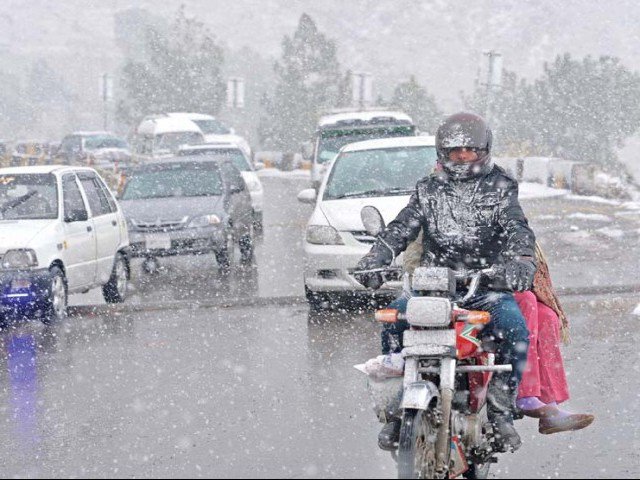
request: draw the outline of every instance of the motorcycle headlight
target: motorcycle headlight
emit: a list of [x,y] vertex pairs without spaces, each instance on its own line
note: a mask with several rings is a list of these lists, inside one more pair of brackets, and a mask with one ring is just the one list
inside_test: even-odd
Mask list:
[[35,267],[39,264],[37,258],[35,251],[28,249],[21,249],[17,250],[8,250],[2,259],[2,267],[5,269],[27,269]]
[[216,215],[212,214],[210,215],[206,215],[193,218],[188,225],[193,228],[201,228],[215,225],[219,225],[221,223],[221,219]]
[[324,226],[312,225],[307,228],[306,236],[306,240],[308,243],[320,245],[343,245],[344,243],[337,230],[330,226]]

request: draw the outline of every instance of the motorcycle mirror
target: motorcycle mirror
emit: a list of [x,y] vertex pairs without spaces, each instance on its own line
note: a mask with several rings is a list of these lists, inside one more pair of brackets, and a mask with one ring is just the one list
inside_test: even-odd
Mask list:
[[376,237],[385,230],[386,226],[383,218],[381,214],[377,208],[372,206],[364,206],[361,211],[361,218],[365,229],[367,233],[371,236]]

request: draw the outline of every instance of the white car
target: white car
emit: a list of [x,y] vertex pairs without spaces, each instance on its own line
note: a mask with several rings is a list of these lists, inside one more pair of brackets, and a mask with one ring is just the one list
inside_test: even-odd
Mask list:
[[[391,222],[407,204],[418,180],[430,174],[435,167],[436,157],[434,136],[413,136],[372,140],[350,144],[343,147],[332,163],[316,197],[314,189],[303,190],[298,196],[299,201],[306,203],[315,203],[315,208],[308,222],[304,244],[305,256],[304,278],[306,295],[311,307],[317,309],[365,293],[365,288],[357,282],[352,273],[357,263],[370,249],[374,241],[365,231],[360,214],[363,207],[369,205],[376,207],[381,213],[386,223]],[[393,294],[400,286],[400,278],[384,285],[379,293],[385,296]]]
[[232,143],[216,143],[191,146],[186,146],[181,148],[178,153],[179,156],[189,156],[201,154],[211,156],[228,157],[241,173],[250,194],[253,211],[253,222],[255,230],[259,233],[263,231],[263,216],[264,194],[263,186],[249,158],[243,149]]
[[94,169],[54,165],[0,169],[0,303],[4,314],[14,312],[29,316],[40,314],[44,322],[57,321],[66,315],[68,294],[84,292],[101,286],[106,303],[119,303],[125,300],[129,276],[129,242],[126,221],[118,204],[102,179]]

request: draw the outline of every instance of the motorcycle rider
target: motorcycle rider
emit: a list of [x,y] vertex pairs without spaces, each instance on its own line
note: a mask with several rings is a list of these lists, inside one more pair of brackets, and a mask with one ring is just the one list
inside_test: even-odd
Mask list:
[[[504,277],[484,281],[477,294],[460,307],[491,312],[491,321],[482,332],[485,339],[495,342],[497,363],[512,365],[512,372],[495,374],[489,387],[487,413],[492,424],[498,448],[504,451],[518,449],[522,443],[513,425],[515,399],[527,358],[529,333],[512,292],[530,290],[536,270],[535,251],[535,237],[518,202],[518,183],[492,162],[491,156],[492,134],[484,119],[474,113],[462,112],[448,117],[439,127],[436,136],[436,146],[440,170],[418,181],[409,203],[388,226],[365,257],[357,265],[356,270],[369,270],[386,266],[423,232],[422,265],[448,267],[457,270],[478,270],[494,265],[504,265]],[[393,448],[399,437],[400,419],[392,419],[379,434],[379,443],[382,448]],[[377,290],[383,283],[380,273],[364,273],[355,276],[364,286]]]

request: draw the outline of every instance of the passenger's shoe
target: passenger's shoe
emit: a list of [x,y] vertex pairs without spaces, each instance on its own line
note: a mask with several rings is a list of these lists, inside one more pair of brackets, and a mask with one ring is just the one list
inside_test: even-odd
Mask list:
[[493,432],[495,445],[496,450],[500,452],[507,452],[509,451],[514,452],[520,448],[522,444],[521,439],[514,426],[511,418],[504,416],[496,416],[492,421]]
[[593,422],[595,417],[589,414],[570,414],[566,416],[546,416],[541,418],[539,422],[539,433],[544,434],[551,434],[563,432],[579,430],[588,427]]
[[378,436],[378,444],[380,449],[387,451],[396,451],[398,444],[400,435],[401,423],[401,419],[394,419],[385,424],[380,432]]
[[558,413],[558,407],[553,405],[545,405],[535,409],[519,409],[518,411],[521,415],[533,418],[539,419],[552,417]]

